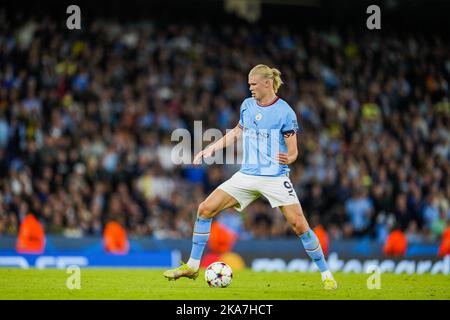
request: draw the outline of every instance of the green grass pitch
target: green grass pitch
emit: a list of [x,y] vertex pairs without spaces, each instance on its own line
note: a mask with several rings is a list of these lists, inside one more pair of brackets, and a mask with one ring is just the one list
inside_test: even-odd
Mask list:
[[0,269],[0,299],[66,299],[105,299],[194,300],[212,299],[217,300],[272,300],[285,299],[289,300],[324,299],[437,299],[450,300],[450,276],[425,274],[421,275],[409,275],[381,274],[381,288],[372,290],[367,289],[367,280],[370,274],[352,274],[336,273],[335,277],[339,285],[338,291],[325,291],[322,287],[319,273],[259,272],[253,272],[248,269],[234,273],[233,281],[228,288],[209,288],[204,279],[204,270],[202,270],[198,279],[194,280],[182,278],[176,281],[169,281],[162,277],[163,270],[156,269],[95,269],[87,268],[81,270],[81,288],[69,290],[66,285],[67,280],[71,275],[64,270],[53,269],[41,270]]

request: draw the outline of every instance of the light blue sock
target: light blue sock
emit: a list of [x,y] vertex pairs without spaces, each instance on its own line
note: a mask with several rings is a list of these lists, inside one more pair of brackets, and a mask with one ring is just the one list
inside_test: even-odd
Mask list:
[[300,238],[306,251],[309,256],[316,264],[320,271],[320,272],[324,272],[328,270],[328,266],[326,261],[319,241],[317,237],[313,231],[310,229],[299,237]]
[[192,242],[192,248],[190,258],[197,260],[201,260],[202,255],[206,244],[209,238],[211,226],[212,218],[206,219],[199,217],[198,216],[194,226]]

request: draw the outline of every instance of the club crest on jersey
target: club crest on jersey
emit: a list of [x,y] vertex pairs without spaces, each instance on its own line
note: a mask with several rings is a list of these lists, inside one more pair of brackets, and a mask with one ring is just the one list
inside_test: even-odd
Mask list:
[[262,115],[263,114],[260,113],[256,114],[255,118],[258,122],[259,121],[262,119]]

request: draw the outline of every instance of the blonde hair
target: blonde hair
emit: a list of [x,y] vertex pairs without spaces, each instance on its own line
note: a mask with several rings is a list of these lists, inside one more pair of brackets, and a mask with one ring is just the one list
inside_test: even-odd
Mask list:
[[249,76],[256,74],[262,75],[261,76],[265,79],[272,79],[273,81],[273,89],[276,94],[278,90],[283,83],[284,83],[281,78],[281,73],[278,69],[274,68],[270,68],[269,66],[263,64],[259,64],[253,68],[252,69],[249,73]]

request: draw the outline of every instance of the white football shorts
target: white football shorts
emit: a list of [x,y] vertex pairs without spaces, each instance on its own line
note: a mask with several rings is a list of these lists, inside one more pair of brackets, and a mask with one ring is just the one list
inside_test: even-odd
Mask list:
[[287,175],[275,177],[267,176],[258,176],[248,175],[241,172],[237,172],[229,179],[217,187],[224,191],[236,199],[240,203],[233,208],[240,212],[252,202],[262,196],[264,196],[271,204],[272,208],[299,203],[298,198],[292,183]]

